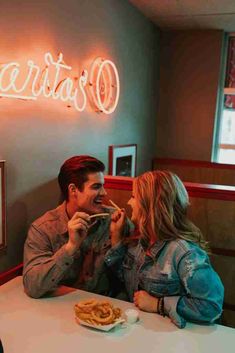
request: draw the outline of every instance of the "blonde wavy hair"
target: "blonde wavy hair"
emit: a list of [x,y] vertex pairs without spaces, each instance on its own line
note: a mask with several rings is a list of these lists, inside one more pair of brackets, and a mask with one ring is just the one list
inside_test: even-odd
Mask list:
[[167,240],[182,239],[196,243],[204,250],[209,251],[208,243],[204,240],[201,232],[187,217],[187,209],[189,205],[189,199],[188,194],[182,182],[178,176],[168,171],[150,171],[152,172],[147,172],[134,179],[133,189],[138,208],[138,224],[141,237],[146,244],[150,245],[159,240],[169,241]]

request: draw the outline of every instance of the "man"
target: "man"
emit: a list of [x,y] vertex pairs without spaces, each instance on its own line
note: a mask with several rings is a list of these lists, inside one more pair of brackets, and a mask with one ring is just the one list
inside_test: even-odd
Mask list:
[[[60,170],[58,181],[65,201],[55,209],[46,213],[32,224],[29,230],[24,249],[24,259],[23,282],[26,293],[31,297],[38,298],[55,289],[58,285],[63,284],[105,295],[115,295],[111,283],[112,279],[104,263],[104,258],[111,245],[111,234],[113,239],[118,232],[123,232],[119,225],[123,223],[124,211],[117,217],[114,213],[111,219],[112,208],[102,205],[106,194],[104,187],[104,164],[95,158],[88,156],[75,156],[65,161]],[[102,218],[98,216],[90,219],[90,215],[95,215],[101,213],[110,213]],[[129,231],[129,227],[126,221],[124,232],[126,235]],[[120,222],[116,221],[120,218]]]

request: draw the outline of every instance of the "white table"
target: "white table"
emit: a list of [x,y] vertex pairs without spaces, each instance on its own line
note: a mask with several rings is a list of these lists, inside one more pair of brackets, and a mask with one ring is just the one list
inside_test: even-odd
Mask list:
[[[185,329],[178,329],[168,319],[155,314],[140,312],[140,321],[133,325],[128,325],[124,328],[117,328],[108,332],[103,332],[81,326],[75,322],[73,307],[75,303],[82,299],[93,297],[102,297],[84,291],[76,290],[66,287],[62,287],[57,290],[54,297],[39,299],[31,299],[23,292],[22,277],[17,277],[0,287],[0,335],[4,348],[4,353],[117,353],[202,353],[231,353],[235,351],[235,329],[219,325],[205,326],[196,325],[188,323]],[[109,298],[115,305],[123,309],[132,308],[133,304]]]

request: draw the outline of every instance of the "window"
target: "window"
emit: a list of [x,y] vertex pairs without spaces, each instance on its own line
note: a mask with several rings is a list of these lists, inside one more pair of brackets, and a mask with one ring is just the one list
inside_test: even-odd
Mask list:
[[235,34],[231,34],[228,39],[227,54],[226,70],[225,81],[223,92],[223,100],[221,112],[221,116],[219,124],[218,143],[217,158],[216,158],[219,163],[235,164]]

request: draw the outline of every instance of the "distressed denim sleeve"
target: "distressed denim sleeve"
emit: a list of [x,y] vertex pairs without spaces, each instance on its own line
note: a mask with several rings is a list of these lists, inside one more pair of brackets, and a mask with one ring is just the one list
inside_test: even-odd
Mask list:
[[124,281],[123,276],[123,268],[122,263],[127,250],[127,246],[122,244],[120,241],[118,244],[117,244],[113,247],[106,253],[105,260],[104,260],[106,265],[110,268],[112,272],[114,272],[119,279],[123,282]]
[[224,295],[224,289],[220,278],[211,266],[207,255],[201,249],[195,250],[187,252],[180,261],[178,267],[178,273],[187,295],[181,296],[165,297],[164,300],[165,310],[175,324],[179,327],[183,328],[188,320],[189,321],[201,324],[208,324],[212,323],[219,318],[222,312],[222,308]]
[[57,252],[53,254],[49,240],[47,236],[39,231],[33,224],[29,230],[28,236],[24,248],[24,258],[23,281],[25,290],[28,295],[35,298],[39,298],[47,292],[53,290],[57,287],[58,283],[63,277],[64,273],[66,272],[73,262],[73,258],[66,253],[64,245]]

